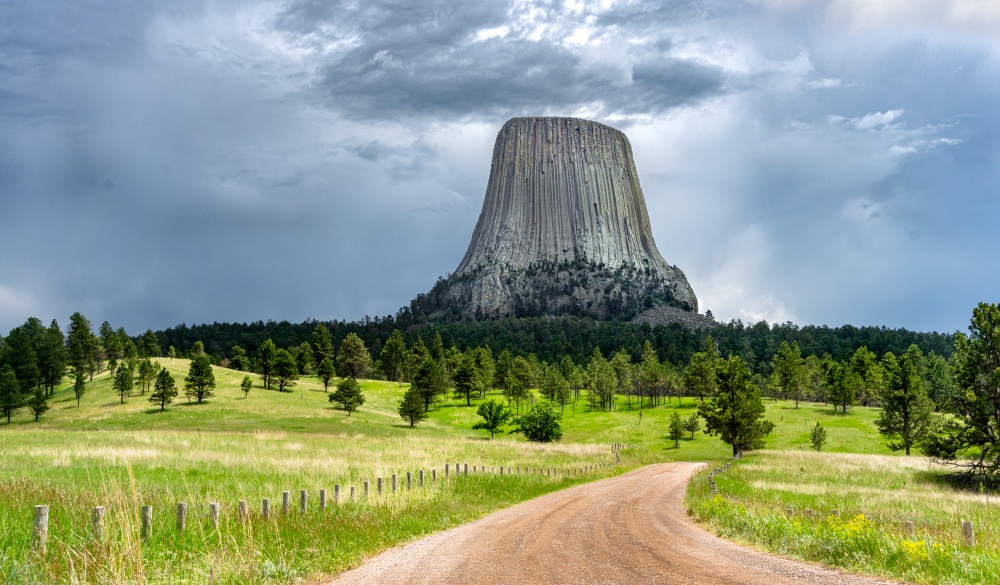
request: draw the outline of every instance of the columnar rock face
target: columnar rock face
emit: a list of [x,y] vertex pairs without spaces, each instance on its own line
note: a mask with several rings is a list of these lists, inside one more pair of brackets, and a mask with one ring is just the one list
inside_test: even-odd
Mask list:
[[573,118],[511,118],[498,134],[483,208],[466,255],[454,273],[414,303],[414,308],[469,317],[529,316],[570,314],[630,318],[652,307],[665,305],[696,313],[697,300],[683,273],[663,260],[652,237],[647,210],[627,137],[622,132],[596,122]]

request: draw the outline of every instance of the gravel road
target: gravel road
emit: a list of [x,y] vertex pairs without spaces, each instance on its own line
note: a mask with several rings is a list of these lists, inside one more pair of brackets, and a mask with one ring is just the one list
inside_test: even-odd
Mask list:
[[552,493],[493,514],[472,523],[443,532],[381,554],[356,569],[343,573],[329,585],[368,584],[618,584],[763,585],[808,584],[874,585],[894,582],[851,574],[758,552],[711,535],[688,517],[682,502],[686,483],[700,465],[692,462],[651,465],[617,477]]

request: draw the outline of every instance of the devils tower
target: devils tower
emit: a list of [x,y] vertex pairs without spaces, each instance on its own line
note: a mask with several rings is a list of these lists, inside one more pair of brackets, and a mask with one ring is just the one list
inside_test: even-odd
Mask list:
[[466,318],[494,318],[508,316],[577,315],[601,318],[631,318],[656,307],[672,307],[674,311],[697,313],[697,300],[682,271],[664,261],[653,240],[646,206],[628,139],[622,132],[600,123],[576,118],[546,117],[527,117],[510,119],[497,135],[483,208],[465,256],[453,274],[437,283],[431,292],[413,301],[413,311]]

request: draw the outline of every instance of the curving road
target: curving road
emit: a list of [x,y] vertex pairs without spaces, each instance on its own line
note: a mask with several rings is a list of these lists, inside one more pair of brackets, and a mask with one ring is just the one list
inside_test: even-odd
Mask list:
[[365,584],[514,584],[549,583],[572,584],[635,584],[746,585],[824,584],[864,585],[887,584],[894,582],[849,574],[824,567],[790,560],[749,549],[711,535],[689,518],[682,503],[686,484],[700,463],[672,463],[648,466],[614,478],[575,487],[534,499],[467,524],[383,553],[358,568],[342,574],[329,585]]

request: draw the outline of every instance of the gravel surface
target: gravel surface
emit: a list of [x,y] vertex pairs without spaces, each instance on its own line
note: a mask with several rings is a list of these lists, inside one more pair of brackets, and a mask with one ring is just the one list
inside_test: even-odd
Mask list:
[[752,585],[819,584],[874,585],[894,582],[850,574],[820,566],[786,559],[735,544],[711,535],[688,517],[682,501],[687,482],[701,463],[671,463],[648,466],[620,476],[552,493],[493,514],[472,523],[428,537],[381,554],[361,566],[338,576],[330,585],[363,584],[527,584],[531,583],[574,584],[743,584]]

